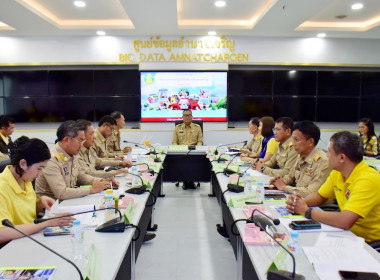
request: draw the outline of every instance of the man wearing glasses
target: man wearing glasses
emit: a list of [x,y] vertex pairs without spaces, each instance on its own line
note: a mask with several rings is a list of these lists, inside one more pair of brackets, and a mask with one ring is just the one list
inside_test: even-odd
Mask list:
[[291,169],[294,165],[297,159],[297,153],[294,148],[291,136],[294,124],[293,120],[289,117],[282,117],[277,120],[275,126],[273,130],[275,139],[279,144],[278,148],[276,152],[270,159],[270,160],[264,163],[262,160],[260,160],[251,166],[258,171],[260,171],[267,175],[272,176],[283,176],[289,173]]
[[[61,200],[82,197],[91,194],[100,192],[109,187],[111,184],[103,179],[98,179],[85,174],[79,170],[76,156],[79,152],[85,140],[84,135],[84,131],[79,128],[75,121],[70,120],[61,124],[57,130],[57,142],[51,150],[51,157],[43,171],[41,176],[36,179],[35,190],[38,197],[45,195],[55,199],[59,199]],[[92,185],[88,188],[74,188],[79,185]]]
[[[95,142],[93,147],[91,148],[94,149],[96,153],[99,158],[115,158],[115,157],[114,153],[110,153],[108,150],[108,144],[109,142],[107,140],[113,133],[115,131],[116,121],[114,118],[109,115],[104,115],[100,120],[94,134],[95,138]],[[124,158],[121,156],[116,159],[121,160]]]
[[[174,131],[172,145],[203,145],[203,137],[201,128],[198,124],[192,123],[192,111],[186,108],[183,112],[183,123],[177,125]],[[183,189],[191,188],[195,189],[194,182],[184,182]]]

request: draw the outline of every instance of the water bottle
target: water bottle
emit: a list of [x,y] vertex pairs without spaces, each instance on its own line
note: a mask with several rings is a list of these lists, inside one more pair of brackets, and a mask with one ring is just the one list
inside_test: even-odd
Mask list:
[[264,186],[262,182],[258,182],[257,186],[256,187],[256,197],[260,202],[264,202],[265,193]]
[[70,235],[72,247],[72,258],[74,262],[79,263],[84,260],[84,244],[83,246],[84,240],[84,232],[79,220],[73,220],[73,225],[70,230]]
[[[287,245],[288,250],[292,253],[295,258],[296,268],[298,271],[297,266],[299,265],[301,249],[301,247],[298,237],[299,239],[299,233],[296,231],[292,231],[289,239]],[[288,263],[289,267],[288,268],[291,272],[293,269],[293,263],[291,259]]]
[[[107,194],[107,197],[105,201],[105,208],[115,208],[115,201],[112,194]],[[114,218],[114,216],[115,210],[113,209],[107,209],[109,210],[105,210],[105,222],[106,222]]]
[[132,153],[130,150],[127,154],[127,159],[125,160],[132,162]]
[[138,171],[136,166],[133,166],[131,172],[132,175],[133,173],[132,178],[132,187],[136,187],[140,185],[140,180],[138,176],[134,176],[134,175],[138,175]]
[[137,156],[136,160],[136,164],[141,164],[142,160],[141,155],[141,153],[138,153]]
[[247,193],[251,193],[252,191],[252,179],[249,173],[247,171],[244,176],[244,192]]

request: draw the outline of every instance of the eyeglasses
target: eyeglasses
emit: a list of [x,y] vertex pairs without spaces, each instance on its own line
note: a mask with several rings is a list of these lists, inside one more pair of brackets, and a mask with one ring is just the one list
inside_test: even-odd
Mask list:
[[115,128],[110,125],[106,125],[112,130],[113,133],[115,130]]
[[184,114],[183,117],[192,117],[192,114]]
[[76,141],[76,142],[81,144],[82,146],[86,140],[85,139],[83,140],[79,140],[73,137],[71,137],[71,139]]
[[278,132],[284,129],[280,128],[274,128],[273,131],[273,133]]

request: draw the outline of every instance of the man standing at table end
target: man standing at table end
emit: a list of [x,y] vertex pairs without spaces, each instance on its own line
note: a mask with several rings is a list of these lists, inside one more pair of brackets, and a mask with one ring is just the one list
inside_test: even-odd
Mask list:
[[[380,175],[377,171],[366,164],[363,160],[364,149],[360,137],[347,131],[335,133],[331,138],[328,150],[328,158],[330,167],[333,169],[326,181],[317,192],[312,193],[303,200],[298,194],[288,197],[287,206],[290,212],[304,215],[306,218],[311,219],[339,228],[348,229],[358,236],[363,237],[367,242],[380,241]],[[329,199],[336,199],[341,212],[327,212],[310,208],[312,206],[317,206],[325,203]]]
[[[175,145],[203,145],[203,136],[201,128],[198,124],[192,123],[192,111],[186,108],[183,112],[183,123],[177,125],[174,130],[172,144]],[[194,189],[196,188],[194,182],[185,181],[183,185],[183,189],[191,188]]]

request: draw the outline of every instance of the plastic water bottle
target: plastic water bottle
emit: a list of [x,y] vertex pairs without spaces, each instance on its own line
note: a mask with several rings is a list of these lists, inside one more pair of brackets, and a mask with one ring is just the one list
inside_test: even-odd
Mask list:
[[132,187],[136,187],[140,185],[140,178],[139,180],[138,176],[134,176],[134,175],[138,175],[138,171],[136,166],[133,166],[131,172],[132,175],[133,173],[132,178]]
[[265,193],[264,186],[262,182],[258,182],[257,186],[256,187],[256,197],[259,201],[264,202]]
[[127,154],[127,161],[133,162],[132,161],[132,153],[130,150]]
[[[105,208],[115,208],[115,201],[112,194],[107,194],[107,197],[105,201]],[[107,209],[109,210],[105,210],[105,222],[110,220],[114,218],[114,216],[115,210],[113,209]]]
[[[299,264],[300,260],[301,246],[299,240],[299,233],[296,231],[292,231],[289,239],[287,245],[288,250],[293,254],[295,258],[296,266],[296,270],[300,270],[297,267]],[[291,259],[288,263],[289,267],[288,266],[289,271],[292,271],[293,269],[293,263]],[[290,255],[289,258],[290,260]]]
[[137,156],[136,160],[136,164],[141,164],[142,160],[141,155],[141,153],[138,153]]
[[70,234],[72,247],[72,257],[73,261],[77,263],[81,263],[84,259],[84,244],[83,246],[84,240],[84,232],[79,220],[73,220],[73,225],[70,230]]
[[252,191],[252,179],[249,173],[247,171],[244,176],[244,192],[247,193],[251,193]]

